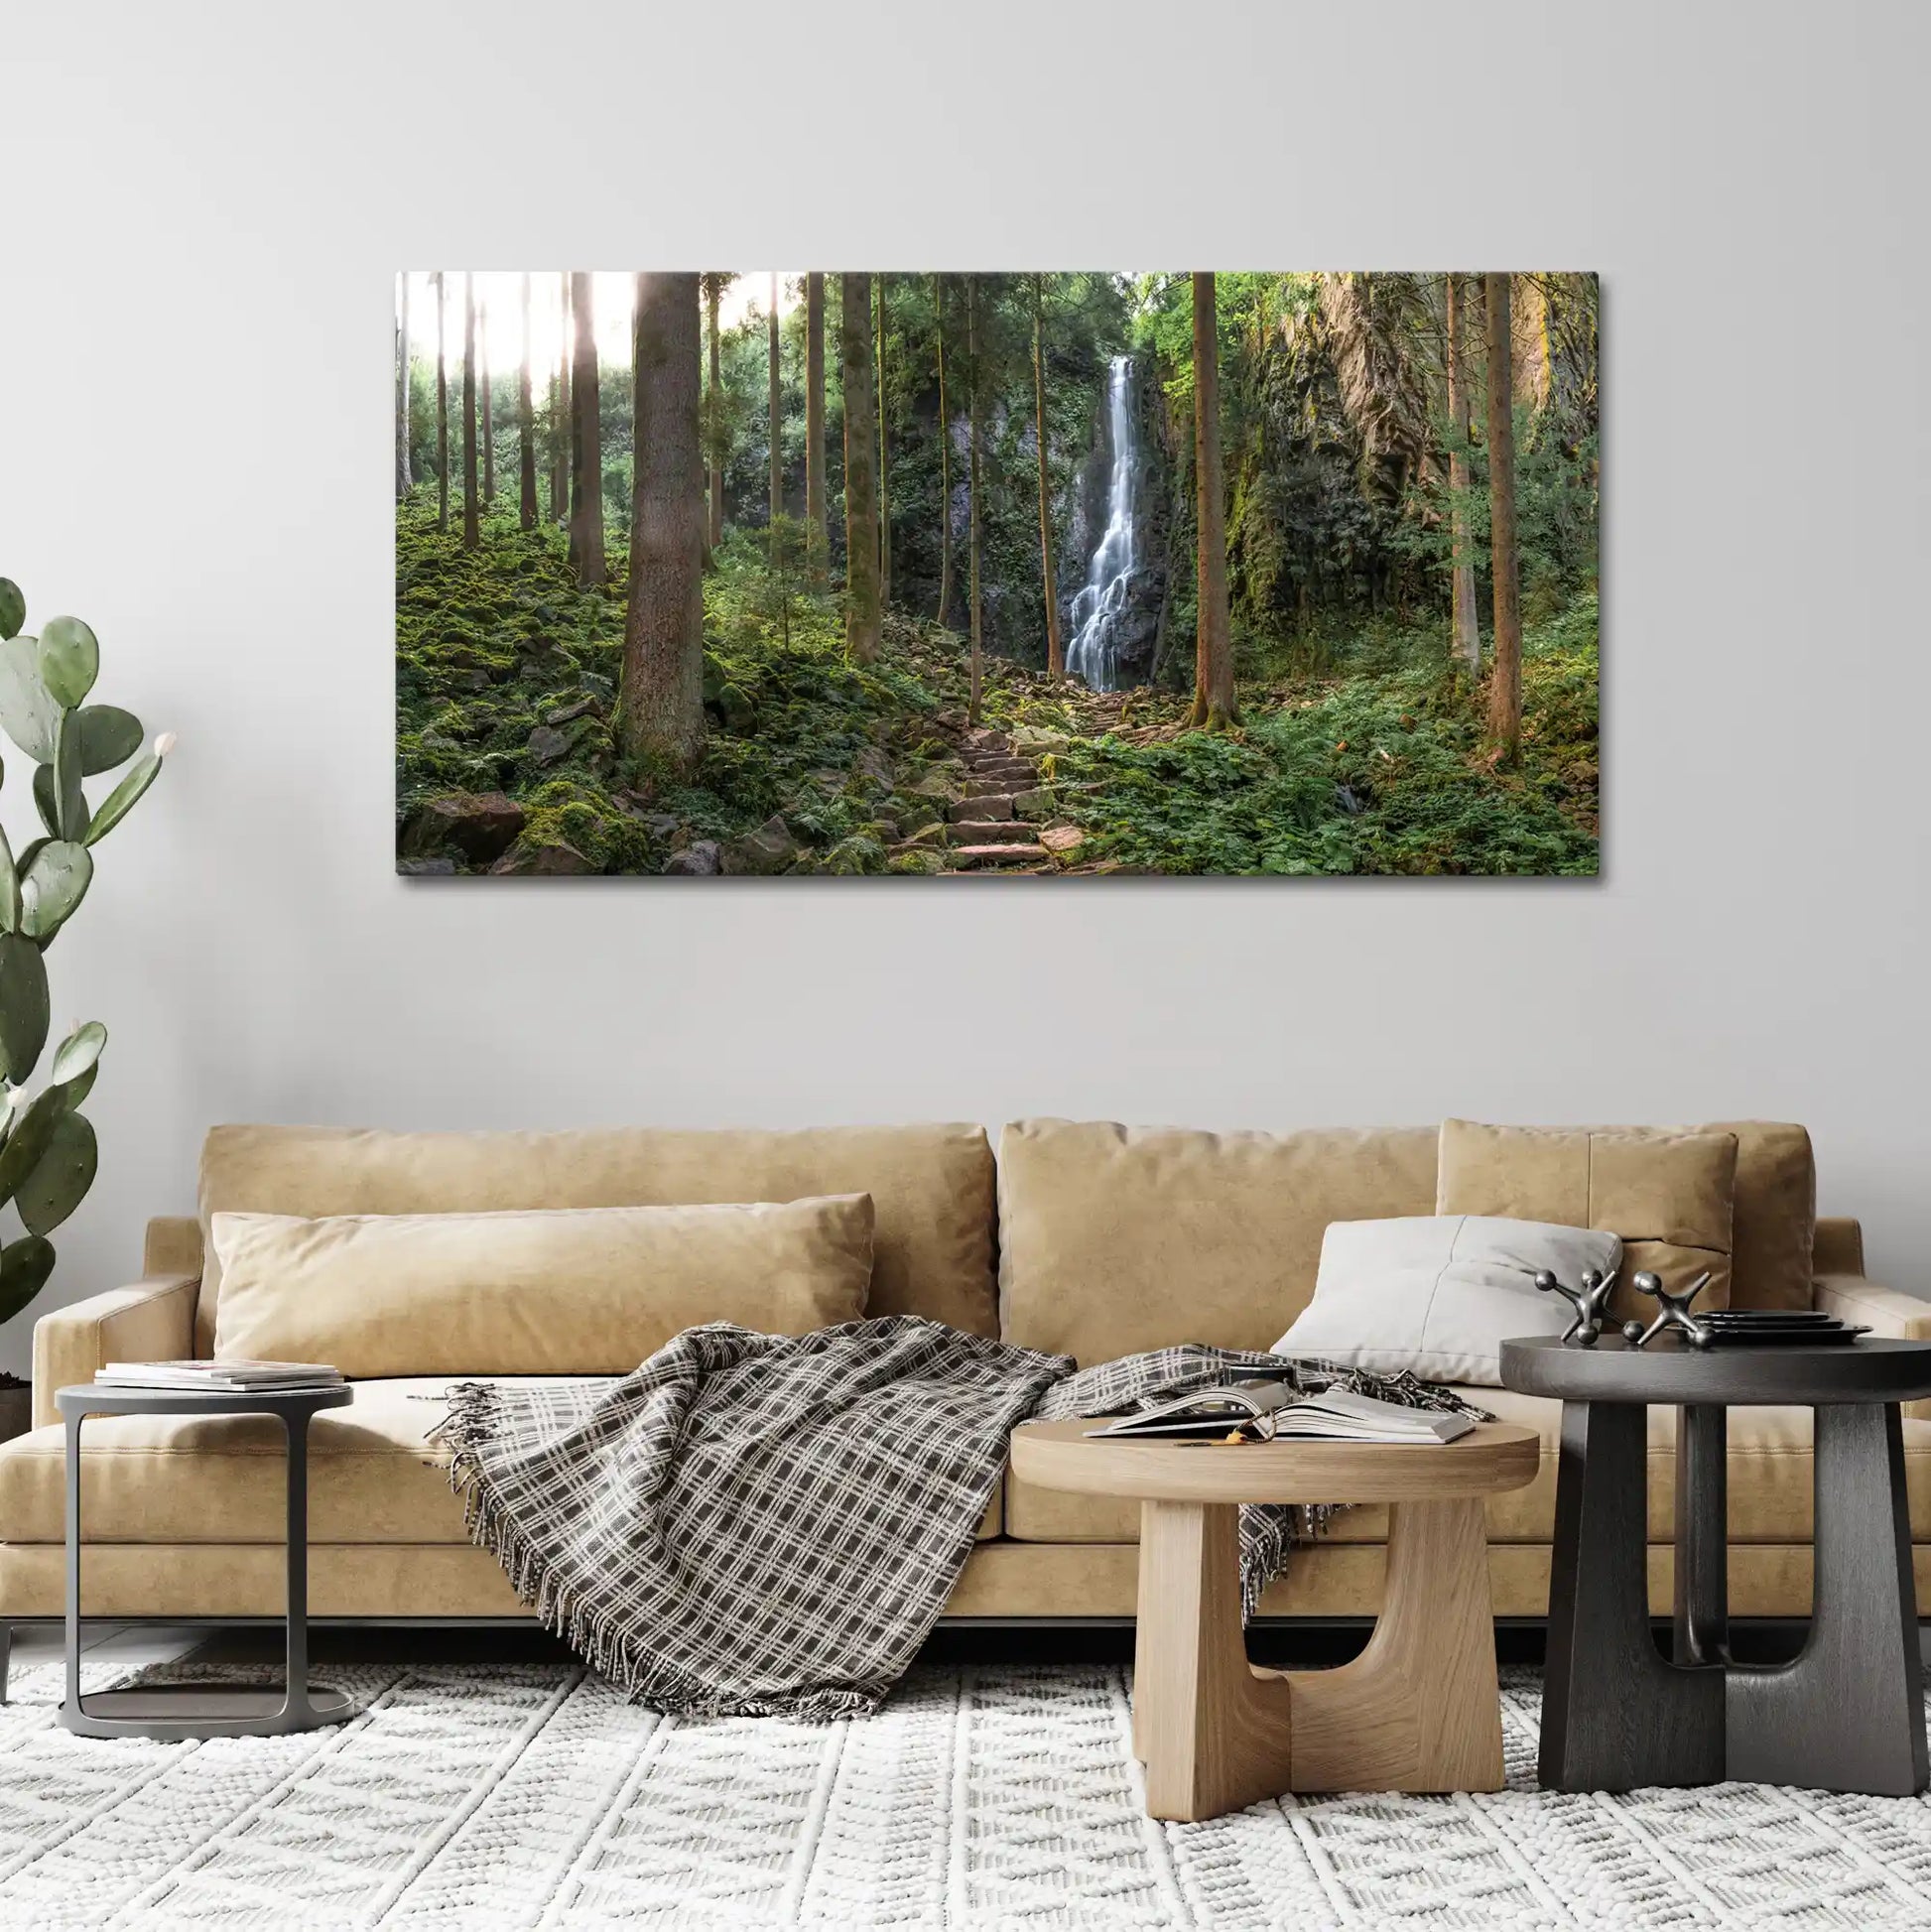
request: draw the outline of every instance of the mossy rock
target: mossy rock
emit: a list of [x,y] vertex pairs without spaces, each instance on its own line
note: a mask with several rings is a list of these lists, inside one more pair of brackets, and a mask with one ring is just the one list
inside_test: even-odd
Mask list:
[[828,874],[839,876],[871,875],[884,872],[887,867],[887,857],[884,846],[874,837],[864,834],[856,834],[842,840],[824,856],[823,868]]
[[946,870],[944,856],[940,851],[928,849],[895,852],[887,862],[886,871],[893,875],[913,875],[938,876]]

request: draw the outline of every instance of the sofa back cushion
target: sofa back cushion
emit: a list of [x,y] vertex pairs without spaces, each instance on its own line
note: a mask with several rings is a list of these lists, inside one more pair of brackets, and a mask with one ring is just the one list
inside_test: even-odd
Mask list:
[[[1266,1350],[1311,1300],[1325,1231],[1331,1222],[1432,1215],[1437,1195],[1438,1128],[1315,1129],[1278,1135],[1127,1127],[1114,1123],[1033,1119],[1005,1127],[999,1158],[1000,1301],[1005,1340],[1094,1361],[1128,1352],[1192,1341]],[[1737,1156],[1732,1232],[1732,1307],[1809,1306],[1815,1179],[1809,1138],[1801,1126],[1766,1122],[1719,1122],[1689,1131],[1736,1136]]]
[[1812,1304],[1813,1250],[1816,1218],[1814,1156],[1807,1129],[1796,1123],[1758,1121],[1726,1121],[1647,1128],[1603,1127],[1573,1131],[1657,1137],[1692,1135],[1733,1135],[1737,1144],[1732,1217],[1729,1307],[1807,1310]]
[[1115,1123],[1029,1119],[1003,1129],[999,1162],[1001,1315],[1005,1340],[1030,1348],[1075,1355],[1083,1364],[1186,1341],[1266,1351],[1310,1301],[1328,1224],[1433,1214],[1437,1149],[1436,1129],[1319,1129],[1279,1135],[1127,1127]]
[[869,1315],[920,1314],[983,1336],[997,1333],[993,1269],[993,1162],[985,1134],[976,1124],[770,1131],[627,1128],[543,1132],[453,1133],[264,1125],[219,1125],[205,1139],[200,1171],[200,1212],[205,1253],[196,1342],[203,1353],[212,1347],[221,1281],[220,1258],[206,1238],[216,1213],[267,1214],[305,1218],[791,1201],[814,1196],[869,1194],[875,1214]]
[[223,1275],[213,1343],[216,1356],[331,1362],[352,1378],[446,1374],[623,1374],[688,1327],[727,1320],[768,1333],[798,1335],[864,1315],[872,1264],[872,1204],[866,1195],[845,1195],[792,1203],[318,1218],[216,1213],[210,1236]]
[[1678,1294],[1704,1278],[1697,1307],[1719,1311],[1730,1306],[1738,1139],[1733,1133],[1530,1128],[1449,1119],[1441,1124],[1437,1214],[1445,1216],[1504,1217],[1602,1231],[1621,1237],[1621,1271],[1608,1310],[1614,1322],[1651,1318],[1657,1310],[1633,1289],[1634,1276],[1648,1270]]

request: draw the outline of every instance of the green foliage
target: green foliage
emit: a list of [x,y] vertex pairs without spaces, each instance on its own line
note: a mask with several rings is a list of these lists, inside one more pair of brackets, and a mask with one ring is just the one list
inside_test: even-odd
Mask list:
[[1524,753],[1519,771],[1498,773],[1482,740],[1479,715],[1445,678],[1435,633],[1377,625],[1336,647],[1336,675],[1239,692],[1247,727],[1227,736],[1192,733],[1140,748],[1109,739],[1074,745],[1056,762],[1066,777],[1097,788],[1069,798],[1069,815],[1089,829],[1094,855],[1162,872],[1594,874],[1598,864],[1596,826],[1596,605],[1592,594],[1524,638]]
[[47,1043],[51,1001],[44,952],[80,904],[94,873],[91,845],[124,817],[153,781],[174,740],[165,734],[134,764],[96,811],[86,799],[83,780],[125,765],[140,752],[143,734],[139,719],[115,707],[83,705],[99,674],[98,643],[91,629],[75,617],[51,618],[37,639],[22,633],[26,607],[15,585],[0,579],[0,626],[9,639],[0,649],[0,728],[37,763],[31,788],[50,837],[35,840],[16,858],[0,834],[0,1203],[12,1201],[28,1232],[0,1249],[0,1321],[24,1310],[45,1285],[57,1258],[46,1235],[74,1212],[91,1186],[98,1163],[94,1129],[77,1109],[92,1088],[107,1035],[98,1021],[77,1025],[56,1051],[48,1084],[30,1097],[27,1088]]

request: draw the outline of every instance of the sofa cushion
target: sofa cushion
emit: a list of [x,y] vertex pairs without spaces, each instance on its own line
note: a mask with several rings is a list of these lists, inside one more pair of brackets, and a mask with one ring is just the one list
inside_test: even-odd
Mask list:
[[[1729,1534],[1732,1544],[1807,1544],[1813,1524],[1812,1411],[1807,1407],[1736,1407],[1729,1411]],[[1486,1498],[1489,1540],[1500,1543],[1546,1543],[1552,1539],[1562,1404],[1501,1389],[1469,1387],[1466,1395],[1505,1421],[1538,1429],[1543,1445],[1539,1474],[1528,1485]],[[1005,1492],[1005,1534],[1026,1542],[1136,1542],[1140,1506],[1122,1499],[1053,1490],[1010,1478]],[[1673,1542],[1676,1409],[1656,1404],[1648,1409],[1647,1514],[1649,1542]],[[1931,1542],[1931,1423],[1905,1419],[1902,1427],[1913,1541]],[[1376,1505],[1342,1511],[1326,1531],[1327,1540],[1344,1543],[1382,1541],[1386,1534],[1386,1510]]]
[[1609,1311],[1619,1319],[1653,1316],[1656,1307],[1635,1294],[1631,1284],[1635,1272],[1652,1269],[1671,1289],[1680,1289],[1706,1271],[1710,1279],[1697,1305],[1711,1310],[1728,1307],[1738,1144],[1735,1134],[1648,1130],[1552,1129],[1499,1126],[1449,1118],[1441,1126],[1437,1214],[1505,1217],[1564,1224],[1618,1234],[1623,1242],[1622,1274]]
[[223,1279],[213,1342],[216,1355],[334,1363],[350,1378],[432,1374],[623,1374],[688,1327],[725,1320],[767,1333],[798,1335],[863,1317],[872,1265],[872,1203],[865,1195],[841,1195],[786,1203],[319,1218],[216,1212],[210,1237]]
[[1329,1223],[1433,1213],[1437,1141],[1436,1129],[1327,1129],[1288,1134],[1215,1133],[1048,1119],[1017,1122],[1004,1128],[999,1150],[1000,1289],[1004,1339],[1024,1347],[1075,1355],[1084,1364],[1186,1341],[1266,1350],[1308,1303]]
[[[874,1263],[868,1313],[923,1315],[981,1336],[997,1333],[993,1277],[993,1162],[983,1129],[975,1124],[831,1128],[789,1132],[621,1128],[559,1132],[432,1133],[264,1125],[217,1126],[205,1138],[199,1171],[202,1235],[217,1211],[321,1217],[778,1201],[866,1192],[875,1203]],[[208,1255],[195,1331],[203,1352],[212,1344],[220,1270]]]
[[[217,1544],[282,1543],[285,1529],[286,1466],[282,1426],[272,1416],[169,1417],[89,1417],[82,1430],[82,1525],[88,1543]],[[466,1544],[461,1503],[449,1486],[449,1452],[428,1436],[448,1410],[449,1376],[356,1381],[350,1406],[317,1413],[310,1424],[309,1533],[313,1544]],[[57,1424],[0,1444],[0,1543],[59,1543],[64,1536],[64,1428]],[[999,1534],[1002,1498],[996,1492],[977,1533],[982,1538]],[[494,1377],[512,1385],[542,1378]]]

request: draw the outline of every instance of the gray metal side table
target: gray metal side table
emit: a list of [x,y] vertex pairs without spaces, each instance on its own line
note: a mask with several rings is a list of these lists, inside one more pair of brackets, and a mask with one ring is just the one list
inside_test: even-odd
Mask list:
[[[1851,1345],[1745,1345],[1698,1351],[1667,1335],[1639,1351],[1612,1337],[1583,1349],[1540,1338],[1505,1341],[1499,1370],[1505,1387],[1563,1401],[1540,1763],[1542,1783],[1573,1792],[1743,1780],[1898,1796],[1925,1791],[1928,1779],[1920,1652],[1898,1404],[1931,1395],[1931,1344],[1868,1337]],[[1814,1409],[1814,1588],[1810,1632],[1796,1660],[1770,1667],[1739,1665],[1728,1655],[1727,1408],[1788,1404]],[[1677,1405],[1674,1630],[1667,1660],[1651,1637],[1647,1587],[1646,1409],[1652,1401]]]
[[[345,1693],[309,1684],[307,1595],[307,1445],[309,1420],[319,1410],[345,1406],[353,1399],[348,1388],[247,1393],[108,1387],[90,1384],[62,1387],[55,1398],[65,1425],[65,1698],[59,1715],[65,1728],[78,1735],[168,1739],[291,1734],[335,1724],[356,1715],[360,1708]],[[286,1675],[283,1689],[219,1684],[173,1684],[81,1694],[79,1680],[81,1508],[80,1442],[82,1420],[90,1414],[225,1415],[270,1414],[282,1421],[287,1437],[287,1531]]]

